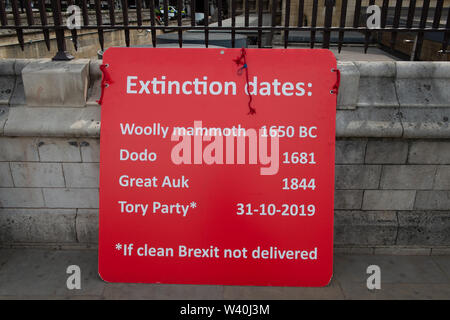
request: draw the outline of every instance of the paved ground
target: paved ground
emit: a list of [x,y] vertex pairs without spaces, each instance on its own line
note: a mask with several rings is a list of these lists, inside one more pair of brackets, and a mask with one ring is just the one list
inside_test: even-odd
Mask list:
[[[322,288],[253,287],[229,286],[160,285],[152,284],[114,284],[102,282],[97,273],[97,250],[9,249],[0,249],[0,299],[78,299],[82,298],[95,299],[450,299],[450,256],[393,256],[371,255],[336,255],[333,280],[329,286]],[[66,285],[66,267],[73,264],[80,266],[82,275],[81,290],[67,290]],[[381,290],[369,291],[366,287],[366,267],[373,264],[381,267]]]

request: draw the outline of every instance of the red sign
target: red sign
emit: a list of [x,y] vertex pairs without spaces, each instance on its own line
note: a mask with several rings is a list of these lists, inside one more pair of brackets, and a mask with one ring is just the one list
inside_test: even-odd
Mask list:
[[[329,50],[269,49],[192,49],[110,48],[104,54],[105,75],[111,84],[104,89],[101,130],[99,271],[104,280],[111,282],[293,286],[325,286],[332,277],[334,166],[336,96],[332,89],[336,82],[336,60]],[[250,114],[252,107],[257,113]]]

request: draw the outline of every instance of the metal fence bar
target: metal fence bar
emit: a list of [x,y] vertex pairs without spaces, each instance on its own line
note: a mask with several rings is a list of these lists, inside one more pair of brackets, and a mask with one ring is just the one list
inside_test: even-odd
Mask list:
[[[103,24],[102,20],[101,7],[101,0],[95,0],[95,5],[96,17],[97,25],[99,25],[99,26]],[[100,46],[102,51],[104,51],[104,41],[103,30],[102,28],[98,28],[98,34]]]
[[[17,0],[11,0],[11,5],[14,19],[14,23],[16,27],[22,26],[21,25],[20,15],[18,11],[18,7]],[[23,30],[17,28],[16,31],[17,36],[22,52],[24,49],[24,43]]]
[[[395,8],[394,18],[393,22],[393,26],[394,28],[398,28],[399,27],[400,17],[402,5],[403,0],[397,0]],[[392,32],[391,37],[390,45],[392,50],[394,50],[396,42],[397,36],[397,32]]]
[[[311,27],[316,27],[317,21],[317,20],[318,0],[314,0],[313,2],[312,15]],[[310,44],[310,48],[314,48],[316,32],[315,29],[313,30],[311,30],[310,34],[311,34],[310,38],[311,38]]]
[[[284,24],[287,28],[289,26],[290,20],[290,4],[291,6],[290,0],[285,0],[285,5],[286,3],[285,10],[285,19]],[[286,30],[284,33],[284,48],[286,48],[288,47],[289,31],[290,30]]]
[[361,10],[361,0],[356,0],[355,7],[354,16],[353,25],[354,27],[358,27],[359,25]]
[[414,16],[416,4],[416,0],[410,0],[408,11],[408,13],[406,25],[407,28],[411,28],[413,26]]
[[299,0],[298,11],[298,20],[297,25],[298,27],[302,27],[303,26],[304,8],[304,0]]
[[6,13],[4,0],[0,0],[0,21],[2,26],[6,26],[7,24],[7,17]]
[[[217,20],[217,26],[209,26],[211,0],[203,0],[204,21],[202,25],[197,25],[195,19],[195,0],[173,0],[176,4],[175,18],[173,12],[169,12],[169,0],[163,0],[161,21],[157,19],[154,0],[134,0],[135,9],[129,10],[128,0],[121,0],[122,21],[118,22],[115,16],[115,0],[94,0],[92,9],[88,7],[90,0],[50,0],[53,19],[53,24],[48,24],[45,0],[9,0],[10,9],[6,7],[7,1],[0,0],[0,29],[15,31],[18,42],[23,51],[25,45],[24,32],[28,31],[32,34],[42,31],[46,46],[50,51],[50,33],[54,32],[58,50],[53,60],[67,60],[72,58],[66,51],[65,33],[68,27],[63,19],[62,4],[72,5],[77,4],[81,6],[83,21],[80,30],[97,30],[101,50],[105,49],[104,31],[125,31],[125,45],[130,46],[130,30],[151,32],[151,43],[155,48],[157,44],[156,31],[177,33],[179,46],[183,47],[183,31],[194,30],[204,32],[206,48],[211,44],[210,33],[214,31],[224,31],[231,35],[231,48],[236,46],[236,33],[244,31],[256,31],[255,38],[258,48],[263,47],[263,40],[276,41],[275,34],[280,35],[284,48],[290,47],[290,36],[293,31],[310,32],[309,46],[313,49],[317,41],[316,36],[317,32],[323,32],[322,48],[330,48],[332,32],[338,31],[338,51],[341,52],[343,45],[348,42],[345,37],[345,32],[354,31],[360,32],[365,35],[362,44],[366,53],[373,35],[377,33],[380,44],[384,34],[388,36],[388,46],[394,51],[399,33],[405,32],[417,35],[411,59],[419,60],[426,33],[439,33],[442,49],[438,52],[446,54],[450,36],[450,11],[444,0],[436,0],[430,8],[430,0],[423,0],[419,24],[415,23],[415,14],[417,10],[417,0],[412,0],[403,8],[404,0],[397,0],[393,4],[393,15],[389,8],[389,0],[382,0],[380,27],[373,29],[363,23],[362,0],[354,0],[353,26],[346,26],[347,20],[349,0],[341,0],[339,27],[332,27],[335,0],[325,0],[322,8],[322,0],[312,0],[311,20],[306,22],[304,18],[305,0],[273,0],[269,6],[269,25],[263,23],[265,0],[256,0],[256,8],[253,9],[251,0],[239,0],[244,6],[241,16],[244,25],[236,26],[238,0],[231,0],[231,26],[223,27],[223,4],[220,0],[216,2],[218,12],[211,18]],[[298,1],[298,22],[291,27],[291,9],[292,1]],[[183,25],[183,6],[185,1],[190,1],[190,23]],[[70,28],[71,38],[77,51],[80,34],[78,30]],[[257,14],[257,24],[250,26],[250,16],[253,12]],[[96,17],[89,25],[90,9]],[[364,4],[375,5],[375,0],[365,0]],[[150,20],[142,11],[150,9]],[[443,15],[448,17],[444,27],[441,21]],[[394,19],[391,25],[387,26],[388,16]],[[279,17],[280,7],[284,16],[280,23]],[[319,15],[324,14],[324,20],[318,22]],[[13,19],[13,23],[8,25],[8,17]],[[39,17],[32,11],[37,9]],[[427,17],[431,9],[433,16]],[[31,8],[33,2],[36,9]],[[107,3],[108,8],[102,7]]]
[[108,0],[108,7],[110,22],[111,25],[115,25],[115,21],[114,0]]
[[[220,0],[217,1],[218,6],[217,11],[218,9],[218,26],[222,26],[222,1]],[[191,2],[194,1],[196,0],[191,0]]]
[[[341,9],[340,26],[341,28],[345,27],[346,20],[347,6],[347,0],[342,0]],[[344,38],[344,33],[343,31],[339,31],[338,42],[338,52],[340,53],[341,51]]]
[[[44,0],[38,0],[38,6],[40,15],[41,25],[43,26],[48,26],[47,17]],[[50,39],[49,30],[47,29],[42,29],[44,37],[44,40],[46,44],[47,49],[50,50]]]
[[232,48],[235,48],[235,40],[236,22],[236,0],[231,0],[231,16],[232,14],[231,21],[231,28],[232,26],[231,33],[231,44]]
[[450,40],[450,8],[449,8],[447,13],[446,28],[447,31],[444,34],[442,45],[441,53],[444,54],[448,53],[447,52],[447,47]]
[[[182,0],[177,0],[177,22],[178,26],[182,27]],[[179,47],[182,48],[183,39],[182,34],[182,30],[180,27],[178,30],[178,33]],[[154,0],[150,0],[152,1]]]
[[[263,0],[258,0],[258,27],[262,27],[263,23]],[[261,48],[262,46],[262,30],[258,30],[257,42],[258,48]]]
[[[155,16],[155,10],[154,1],[152,0],[149,1],[150,3],[149,7],[150,11],[150,20],[151,26],[150,26],[152,42],[153,47],[156,47],[156,32],[155,25],[156,21]],[[194,20],[194,25],[195,23],[195,18]]]
[[135,0],[136,2],[136,17],[138,26],[141,26],[142,24],[142,0]]
[[[364,48],[364,53],[367,53],[370,40],[371,36],[371,32],[369,28],[368,27],[365,33]],[[370,0],[369,2],[369,6],[373,5],[375,4],[375,0]]]
[[[249,0],[244,0],[244,7],[245,5],[244,12],[244,24],[245,26],[249,26],[249,11],[250,13],[249,6]],[[219,1],[220,3],[220,0]]]
[[209,2],[208,0],[204,0],[204,22],[205,30],[204,28],[205,36],[205,47],[208,48],[209,42],[209,34],[208,30],[209,20]]
[[[129,47],[130,45],[130,34],[128,26],[129,22],[128,17],[128,1],[126,0],[122,0],[122,7],[123,21],[125,38],[126,46]],[[168,10],[164,11],[167,12],[167,11]]]
[[328,49],[330,44],[330,36],[331,32],[329,30],[332,24],[332,18],[334,1],[332,0],[325,0],[325,19],[324,23],[325,29],[323,33],[323,38],[322,47]]
[[[413,60],[420,60],[421,51],[423,42],[424,35],[424,31],[420,31],[417,35],[415,47],[415,49],[412,56],[413,56]],[[429,7],[430,3],[430,0],[424,0],[422,8],[422,12],[420,21],[419,26],[421,28],[425,28],[428,16]]]

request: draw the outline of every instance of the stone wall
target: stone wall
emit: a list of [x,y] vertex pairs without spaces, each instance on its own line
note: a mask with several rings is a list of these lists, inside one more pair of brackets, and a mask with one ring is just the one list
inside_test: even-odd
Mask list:
[[[394,253],[437,254],[450,251],[450,62],[341,62],[339,66],[342,78],[338,101],[336,140],[335,242],[336,250],[369,253]],[[99,95],[99,73],[97,61],[79,60],[71,63],[29,60],[3,60],[0,64],[0,244],[5,245],[28,245],[87,246],[97,244],[97,235],[100,108],[95,102]],[[71,92],[87,102],[83,105],[76,105],[73,100],[61,98],[67,88],[53,89],[49,86],[53,77],[62,79],[61,72],[65,73],[64,82]],[[60,99],[59,106],[42,105],[41,101],[47,101],[53,97]],[[43,81],[27,81],[28,77],[36,76],[36,71]],[[86,94],[83,90],[84,81],[90,86]],[[50,62],[51,68],[42,67]],[[37,89],[41,96],[34,95]]]

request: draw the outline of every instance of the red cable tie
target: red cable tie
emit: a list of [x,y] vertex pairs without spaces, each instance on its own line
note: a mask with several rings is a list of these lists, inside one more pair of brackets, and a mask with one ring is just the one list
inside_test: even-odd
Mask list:
[[[247,86],[247,90],[249,90],[249,81],[248,68],[246,60],[246,53],[245,48],[241,48],[241,55],[233,60],[237,65],[238,66],[242,65],[242,67],[238,69],[237,74],[241,76],[245,68],[246,82]],[[249,111],[248,115],[249,114],[254,114],[256,113],[256,109],[251,106],[252,102],[252,96],[249,91],[248,93],[249,97],[248,105]]]
[[101,105],[103,100],[104,92],[105,88],[112,83],[112,81],[109,74],[106,69],[110,65],[106,64],[103,64],[99,66],[102,73],[101,90],[101,92],[100,99],[96,101],[97,103]]
[[337,78],[335,83],[332,89],[332,93],[335,93],[337,96],[338,94],[340,83],[340,70],[338,69],[332,69],[332,71],[337,73]]

